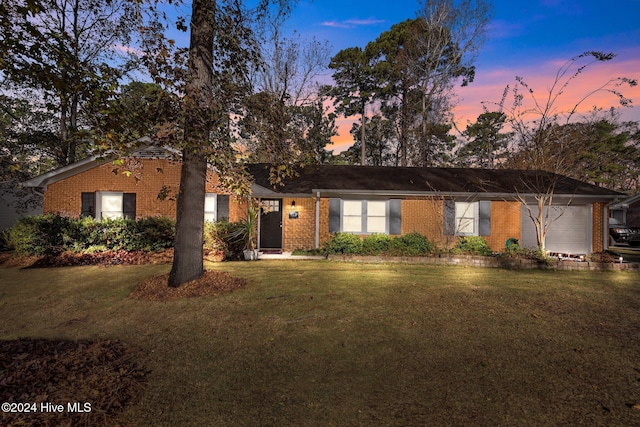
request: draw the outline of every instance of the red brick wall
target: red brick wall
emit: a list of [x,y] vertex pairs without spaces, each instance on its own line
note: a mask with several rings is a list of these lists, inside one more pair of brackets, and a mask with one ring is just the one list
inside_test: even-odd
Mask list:
[[484,236],[490,248],[494,251],[504,251],[506,247],[506,241],[511,238],[521,239],[521,206],[519,202],[496,201],[492,201],[491,206],[491,236]]
[[[602,252],[604,249],[604,221],[605,203],[594,203],[592,209],[592,252]],[[607,231],[607,237],[608,235],[608,229]]]
[[[175,218],[176,210],[176,196],[178,192],[181,172],[181,164],[174,161],[163,159],[141,159],[121,166],[117,166],[109,162],[49,185],[46,190],[44,201],[44,213],[59,213],[63,215],[78,217],[81,213],[81,193],[85,192],[108,191],[131,193],[136,193],[136,217],[161,216]],[[230,205],[230,221],[237,221],[246,217],[246,204],[238,203],[236,198],[232,197]],[[217,186],[218,180],[216,176],[211,173],[207,181],[206,191],[218,193],[222,192]],[[165,200],[160,200],[158,196],[163,188],[169,191]],[[124,171],[132,172],[129,176]]]
[[[292,251],[296,249],[310,249],[315,247],[315,231],[316,215],[315,198],[311,197],[300,198],[284,198],[282,211],[283,215],[283,226],[284,230],[283,243],[283,251]],[[297,219],[289,218],[289,212],[295,211],[299,214]],[[292,201],[295,201],[295,209],[291,205]]]
[[[455,236],[444,236],[444,205],[442,199],[426,198],[411,198],[402,201],[402,234],[417,232],[425,236],[437,245],[443,247],[452,247],[459,239]],[[504,250],[507,239],[512,238],[520,239],[520,206],[519,202],[493,201],[491,212],[491,236],[484,236],[492,250],[499,251]],[[320,246],[330,238],[329,227],[329,198],[322,198],[320,204]],[[295,231],[285,231],[285,241],[297,233],[303,233],[308,226],[308,240],[303,241],[310,244],[303,248],[312,248],[314,243],[312,234],[315,229],[315,216],[313,215],[313,221]],[[312,199],[310,199],[310,208]]]
[[[81,212],[81,192],[110,191],[136,193],[136,217],[155,216],[162,216],[175,217],[175,197],[169,197],[162,201],[157,198],[163,186],[168,188],[171,196],[175,195],[178,189],[180,177],[180,164],[169,160],[140,160],[136,167],[116,166],[109,162],[73,176],[63,179],[48,186],[45,193],[44,206],[44,213],[50,213],[55,212],[70,216],[79,216]],[[124,174],[125,168],[132,171],[131,177]]]

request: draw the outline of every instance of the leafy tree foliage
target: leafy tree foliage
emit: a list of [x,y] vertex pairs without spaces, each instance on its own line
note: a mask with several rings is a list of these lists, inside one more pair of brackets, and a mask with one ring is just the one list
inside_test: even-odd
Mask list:
[[422,8],[419,13],[416,49],[418,55],[414,58],[413,65],[416,74],[420,76],[419,86],[421,95],[419,121],[416,134],[417,144],[415,163],[425,166],[441,164],[442,161],[448,161],[448,156],[442,156],[452,145],[452,139],[443,136],[443,125],[451,123],[452,94],[453,88],[458,81],[463,87],[472,82],[475,76],[475,69],[473,65],[475,54],[482,44],[486,26],[489,22],[491,10],[490,3],[483,0],[464,0],[455,3],[451,0],[425,0]]
[[368,55],[359,46],[340,50],[332,59],[328,67],[334,70],[333,75],[334,85],[325,89],[326,93],[334,99],[334,105],[336,113],[348,117],[356,114],[360,114],[361,128],[361,152],[360,161],[362,165],[366,165],[365,130],[366,126],[365,121],[368,104],[374,99],[377,83],[374,77]]
[[[366,119],[366,124],[368,131],[366,135],[366,164],[376,166],[398,166],[398,151],[394,148],[393,141],[397,141],[396,134],[396,129],[393,122],[385,119],[379,115],[374,116]],[[361,134],[361,126],[354,122],[351,132],[356,142],[348,149],[346,155],[350,160],[351,163],[358,163],[361,150],[360,142],[357,136]]]
[[[513,90],[513,105],[506,109],[507,121],[515,133],[516,143],[516,150],[505,166],[526,169],[542,170],[565,175],[579,164],[576,154],[584,151],[575,148],[582,145],[590,138],[585,138],[584,126],[573,124],[580,105],[597,93],[603,92],[614,96],[622,106],[630,106],[630,100],[623,95],[620,86],[635,86],[638,82],[625,78],[615,78],[589,89],[583,97],[566,110],[561,110],[562,96],[570,85],[583,75],[585,71],[595,63],[611,61],[616,55],[610,53],[589,51],[572,58],[560,67],[554,80],[541,95],[527,84],[524,78],[518,76]],[[545,184],[532,183],[527,192],[534,195],[531,199],[522,195],[519,199],[527,209],[531,220],[535,225],[539,249],[544,252],[546,236],[550,226],[563,214],[563,210],[555,217],[549,214],[554,201],[556,181]]]
[[103,149],[128,146],[140,138],[148,136],[170,145],[175,145],[180,133],[179,125],[180,115],[180,101],[177,95],[163,89],[160,85],[153,83],[131,82],[112,95],[105,108],[92,117],[92,133]]
[[629,128],[629,124],[618,124],[615,120],[599,119],[594,121],[586,121],[564,125],[564,131],[570,140],[566,155],[570,166],[566,172],[569,176],[604,187],[629,192],[637,189],[637,180],[640,175],[640,148],[633,138]]
[[255,60],[255,67],[251,72],[251,94],[245,98],[239,124],[240,138],[237,144],[249,162],[266,162],[272,164],[271,175],[275,185],[293,172],[293,165],[324,162],[332,155],[323,148],[331,143],[330,137],[335,134],[335,115],[327,112],[315,81],[319,73],[325,68],[329,58],[329,45],[314,39],[304,41],[296,31],[289,37],[283,36],[282,29],[290,13],[287,7],[267,7],[256,25],[256,34],[260,44],[260,55]]
[[43,96],[47,109],[58,116],[57,142],[63,155],[56,156],[57,165],[62,166],[76,161],[79,146],[86,137],[83,124],[83,113],[96,107],[101,101],[104,94],[110,92],[128,66],[128,60],[120,48],[128,44],[131,28],[130,24],[135,13],[135,4],[127,0],[16,0],[0,3],[0,38],[4,41],[0,45],[0,72],[14,85],[38,90]]
[[504,161],[508,153],[508,147],[513,134],[509,132],[507,133],[501,133],[506,123],[507,117],[503,112],[499,111],[490,112],[486,111],[479,115],[476,122],[468,125],[462,135],[469,140],[465,145],[461,147],[457,154],[462,164],[491,169],[497,167],[499,163]]
[[448,153],[453,145],[453,138],[447,135],[452,126],[453,89],[458,81],[463,87],[473,81],[475,70],[473,66],[474,54],[481,44],[484,31],[489,18],[490,7],[484,0],[466,0],[455,3],[449,0],[426,0],[418,13],[418,18],[399,23],[367,45],[364,51],[356,47],[343,50],[333,58],[330,67],[336,70],[333,75],[335,84],[328,93],[335,99],[336,111],[347,116],[357,114],[361,115],[360,138],[361,158],[364,163],[367,151],[365,146],[366,106],[377,102],[385,119],[393,121],[398,131],[398,145],[401,165],[440,165],[450,161]]

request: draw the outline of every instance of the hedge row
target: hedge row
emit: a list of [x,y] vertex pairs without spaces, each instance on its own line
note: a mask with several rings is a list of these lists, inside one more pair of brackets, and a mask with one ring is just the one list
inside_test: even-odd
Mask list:
[[[173,247],[175,235],[175,221],[165,217],[149,217],[136,220],[124,219],[114,219],[97,221],[92,218],[72,218],[51,214],[24,218],[5,233],[6,244],[18,253],[33,255],[53,255],[66,251],[77,253],[88,253],[114,250],[137,251],[158,251]],[[435,252],[435,246],[423,235],[415,233],[392,237],[384,234],[373,234],[362,238],[357,235],[346,233],[336,233],[324,245],[322,251],[326,254],[348,254],[402,256],[426,256]],[[247,227],[242,223],[231,223],[223,221],[212,223],[206,223],[204,236],[205,248],[224,254],[225,259],[241,259],[246,239],[244,233]],[[483,237],[466,237],[460,239],[454,251],[461,252],[488,255],[491,251]]]
[[[418,233],[410,233],[405,235],[394,237],[383,234],[373,234],[362,238],[357,235],[339,232],[333,235],[323,246],[323,253],[328,254],[378,255],[395,256],[427,256],[433,254],[437,248],[426,237]],[[481,255],[490,255],[492,252],[484,238],[479,236],[468,236],[460,238],[452,252],[457,253],[465,253]]]
[[175,224],[172,219],[161,217],[150,217],[137,220],[123,219],[113,219],[97,221],[90,217],[80,218],[72,218],[51,214],[23,218],[14,226],[7,231],[5,235],[7,245],[18,253],[33,255],[52,255],[67,251],[78,253],[102,252],[112,250],[141,251],[158,251],[172,247],[175,236]]
[[[54,255],[67,251],[75,253],[90,253],[121,250],[154,252],[173,247],[175,236],[175,221],[165,217],[149,217],[136,220],[126,219],[110,219],[97,221],[90,217],[74,218],[51,214],[23,218],[14,226],[5,232],[3,236],[4,244],[18,253],[30,255]],[[204,237],[206,249],[224,254],[225,259],[241,259],[245,240],[243,232],[245,228],[243,224],[220,221],[214,223],[206,222]]]
[[394,237],[383,234],[375,234],[369,235],[363,238],[357,235],[340,232],[333,235],[323,246],[323,252],[327,254],[348,254],[371,255],[406,256],[424,256],[428,255],[434,251],[434,245],[425,237],[417,233],[412,233],[400,236]]

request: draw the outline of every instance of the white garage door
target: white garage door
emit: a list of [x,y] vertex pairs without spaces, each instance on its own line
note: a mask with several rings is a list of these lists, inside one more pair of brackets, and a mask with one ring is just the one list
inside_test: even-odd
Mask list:
[[[590,204],[580,206],[564,206],[552,207],[548,217],[553,220],[557,218],[551,225],[547,234],[546,243],[547,250],[552,252],[572,254],[587,254],[591,252],[592,246],[591,238],[592,232],[592,217]],[[532,248],[537,247],[537,243],[535,227],[526,207],[522,205],[521,212],[521,239],[520,244],[525,247]],[[537,214],[537,207],[533,207],[534,210]]]

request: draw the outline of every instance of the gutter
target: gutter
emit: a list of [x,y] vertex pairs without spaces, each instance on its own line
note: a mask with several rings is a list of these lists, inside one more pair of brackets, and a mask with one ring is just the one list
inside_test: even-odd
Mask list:
[[[451,192],[429,191],[397,191],[375,190],[350,190],[328,189],[313,189],[317,194],[321,194],[325,197],[330,196],[342,196],[346,195],[361,196],[392,196],[399,197],[406,196],[429,197],[460,197],[477,200],[492,200],[501,199],[499,200],[513,199],[517,201],[521,198],[535,198],[539,193],[519,193],[479,192]],[[565,198],[585,200],[598,200],[616,198],[620,196],[616,195],[601,195],[571,194],[564,194],[556,193],[552,197],[561,199]]]

